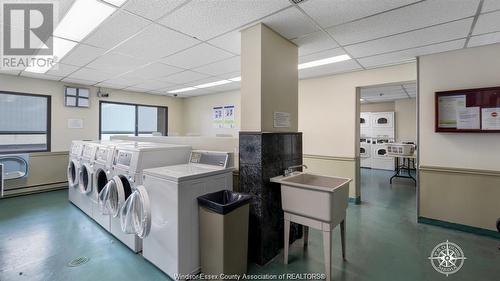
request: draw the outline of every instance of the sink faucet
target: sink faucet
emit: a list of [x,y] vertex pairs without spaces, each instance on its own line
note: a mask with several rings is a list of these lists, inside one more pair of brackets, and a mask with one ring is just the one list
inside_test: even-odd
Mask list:
[[291,176],[295,169],[299,168],[303,168],[302,167],[306,169],[308,168],[307,165],[294,165],[296,166],[291,166],[287,168],[284,172],[284,176],[286,177]]

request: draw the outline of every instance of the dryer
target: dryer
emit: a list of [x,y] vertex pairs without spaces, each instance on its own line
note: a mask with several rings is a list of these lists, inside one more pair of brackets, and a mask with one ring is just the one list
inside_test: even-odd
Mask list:
[[102,213],[111,215],[109,232],[135,252],[142,251],[142,242],[137,235],[124,233],[121,229],[119,213],[121,207],[126,200],[138,186],[142,184],[142,173],[144,169],[184,163],[188,163],[191,150],[191,146],[151,143],[138,143],[131,145],[121,145],[116,148],[114,154],[111,174],[112,178],[101,191],[98,199],[100,207]]
[[363,136],[372,136],[372,125],[371,113],[369,112],[361,112],[360,115],[360,135]]
[[372,140],[373,139],[369,138],[362,137],[360,140],[360,167],[363,168],[371,168],[372,156],[372,143],[371,145]]
[[90,201],[92,212],[92,218],[101,226],[108,231],[110,230],[110,216],[107,214],[102,214],[99,208],[98,199],[98,195],[112,177],[111,172],[113,157],[115,149],[121,145],[130,145],[135,143],[132,141],[125,141],[115,140],[113,141],[101,141],[99,145],[97,146],[93,163],[90,171],[92,180],[91,185],[91,190],[88,194]]
[[198,205],[197,198],[205,194],[223,190],[232,190],[233,167],[228,167],[232,154],[224,152],[193,151],[188,164],[177,165],[144,170],[143,184],[137,188],[126,201],[120,212],[122,230],[127,233],[134,233],[143,240],[143,257],[152,263],[174,280],[177,274],[197,274],[200,270],[200,255]]
[[395,158],[388,155],[387,147],[386,143],[378,143],[373,145],[372,156],[373,154],[372,163],[372,168],[376,169],[389,170],[394,171],[395,169]]
[[71,203],[80,208],[81,195],[78,189],[79,176],[80,167],[80,163],[84,145],[87,141],[73,140],[70,148],[69,157],[69,161],[67,169],[68,187],[68,198]]

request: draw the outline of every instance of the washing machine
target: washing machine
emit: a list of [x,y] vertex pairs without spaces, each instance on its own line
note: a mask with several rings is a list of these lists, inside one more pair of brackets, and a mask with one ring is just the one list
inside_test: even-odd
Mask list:
[[152,143],[141,143],[132,145],[120,145],[115,149],[111,173],[112,177],[99,194],[98,200],[101,212],[110,215],[110,233],[136,253],[142,250],[142,241],[137,235],[124,233],[121,229],[119,213],[120,209],[125,201],[130,196],[137,186],[142,184],[142,173],[144,169],[184,163],[188,163],[191,150],[191,146]]
[[89,194],[92,190],[92,166],[94,162],[95,154],[97,148],[99,144],[99,141],[89,141],[84,143],[83,148],[82,155],[80,161],[80,166],[78,174],[78,178],[77,189],[79,192],[79,208],[86,214],[90,217],[92,217],[92,207]]
[[362,137],[360,140],[360,167],[363,168],[371,168],[371,164],[372,160],[371,158],[372,150],[372,143],[371,145],[372,139],[370,138]]
[[113,141],[101,141],[97,146],[93,163],[92,162],[88,177],[88,178],[92,179],[84,186],[87,191],[87,196],[89,197],[92,211],[92,218],[101,226],[108,231],[110,230],[110,216],[107,214],[102,214],[100,210],[99,211],[98,196],[99,192],[103,189],[108,182],[112,178],[111,173],[112,164],[114,152],[117,147],[121,145],[130,145],[135,143],[132,141],[125,141],[115,140]]
[[228,165],[233,154],[224,152],[193,151],[188,164],[177,165],[144,170],[143,184],[138,187],[125,202],[120,212],[121,228],[126,233],[134,233],[143,240],[142,256],[175,280],[177,274],[197,274],[200,270],[200,253],[198,207],[197,197],[205,194],[223,190],[232,190],[233,168]]
[[371,167],[375,169],[388,170],[394,171],[395,169],[395,161],[394,157],[389,156],[387,151],[387,147],[386,143],[375,143],[377,144],[373,144],[372,156],[372,160]]
[[87,141],[73,140],[70,148],[69,157],[69,161],[67,169],[68,187],[68,198],[71,203],[80,208],[81,194],[78,188],[79,177],[80,167],[80,163],[84,145]]

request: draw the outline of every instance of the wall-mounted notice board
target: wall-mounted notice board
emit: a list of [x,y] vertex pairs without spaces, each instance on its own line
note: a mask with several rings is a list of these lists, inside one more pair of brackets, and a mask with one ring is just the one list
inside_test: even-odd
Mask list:
[[435,132],[472,132],[479,133],[483,132],[487,133],[496,132],[500,132],[500,87],[487,88],[471,89],[436,92],[435,97],[436,114],[435,127]]

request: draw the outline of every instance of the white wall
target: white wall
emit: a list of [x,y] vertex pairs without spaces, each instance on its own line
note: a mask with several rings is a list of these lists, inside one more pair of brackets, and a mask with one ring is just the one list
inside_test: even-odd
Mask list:
[[[183,134],[183,100],[164,96],[159,96],[147,94],[115,90],[105,90],[111,94],[109,98],[101,99],[97,98],[96,93],[97,89],[94,87],[90,87],[91,93],[90,104],[90,108],[72,108],[64,106],[64,86],[72,84],[66,83],[0,74],[0,91],[6,91],[46,95],[52,96],[52,110],[51,133],[52,151],[67,151],[72,140],[77,139],[98,139],[99,135],[99,100],[124,102],[151,105],[167,106],[169,111],[168,128],[170,133],[174,132]],[[67,129],[67,119],[82,119],[84,124],[84,129]]]
[[390,102],[370,103],[362,103],[360,107],[360,112],[391,112],[395,111],[395,103],[396,102],[392,101]]
[[[240,102],[241,96],[239,91],[233,91],[224,93],[186,98],[184,101],[184,109],[183,114],[184,124],[184,132],[187,134],[191,133],[194,134],[198,134],[204,136],[215,136],[218,134],[229,134],[237,137],[240,129],[241,111]],[[224,128],[215,128],[211,125],[213,120],[212,113],[212,108],[216,106],[224,106],[227,105],[235,105],[235,122],[236,126],[234,129]]]
[[420,163],[423,165],[492,170],[500,171],[500,134],[442,133],[434,133],[435,113],[435,92],[439,91],[500,86],[500,44],[461,50],[426,56],[420,58],[420,142],[421,149],[420,154]]
[[399,142],[406,142],[410,141],[415,142],[417,141],[417,108],[416,99],[401,99],[395,101],[396,130],[396,140]]

